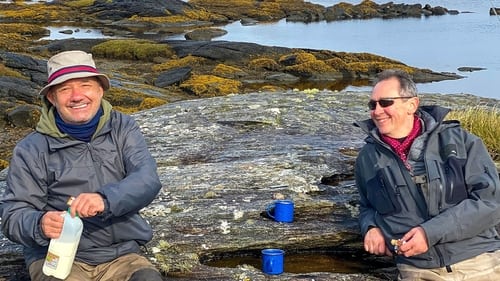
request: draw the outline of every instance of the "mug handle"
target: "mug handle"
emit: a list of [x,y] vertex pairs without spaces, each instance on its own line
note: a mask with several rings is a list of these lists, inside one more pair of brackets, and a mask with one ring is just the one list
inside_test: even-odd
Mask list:
[[269,217],[273,219],[275,219],[275,216],[271,215],[271,211],[270,213],[271,209],[272,209],[276,206],[275,205],[274,203],[270,204],[269,204],[266,209],[266,212]]

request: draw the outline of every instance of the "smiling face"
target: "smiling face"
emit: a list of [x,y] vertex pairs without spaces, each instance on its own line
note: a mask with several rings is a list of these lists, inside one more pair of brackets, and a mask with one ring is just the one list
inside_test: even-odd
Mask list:
[[[370,110],[371,117],[381,134],[394,138],[401,138],[406,137],[413,128],[414,114],[418,108],[419,100],[417,97],[410,97],[402,99],[394,99],[393,104],[383,108],[378,102],[374,110]],[[401,97],[401,88],[398,79],[394,78],[387,79],[377,83],[372,90],[371,99],[375,101],[386,98]]]
[[94,77],[88,77],[86,78],[79,78],[71,79],[60,84],[52,86],[47,94],[47,98],[56,109],[64,122],[66,123],[75,125],[88,123],[96,114],[100,107],[104,91],[98,79]]

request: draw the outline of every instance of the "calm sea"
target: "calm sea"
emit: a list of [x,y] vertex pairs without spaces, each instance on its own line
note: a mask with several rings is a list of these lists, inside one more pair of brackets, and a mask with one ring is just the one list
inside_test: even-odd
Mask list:
[[[493,6],[500,7],[500,0],[470,0],[424,1],[407,0],[393,2],[409,4],[419,3],[423,5],[439,6],[463,12],[457,15],[450,15],[386,20],[378,19],[337,21],[339,22],[294,23],[283,20],[277,23],[242,26],[238,21],[224,27],[229,33],[216,40],[252,42],[264,45],[333,50],[331,51],[367,52],[395,59],[409,65],[441,72],[453,72],[467,77],[459,80],[436,82],[417,85],[420,92],[429,93],[470,93],[478,96],[500,98],[500,45],[500,16],[489,16],[489,9]],[[459,72],[458,67],[484,67],[486,70],[471,72]],[[326,6],[331,6],[341,1],[315,0],[311,2]],[[349,90],[366,90],[370,88],[362,88],[348,87]],[[357,5],[360,1],[342,0]],[[390,1],[374,1],[380,5]]]

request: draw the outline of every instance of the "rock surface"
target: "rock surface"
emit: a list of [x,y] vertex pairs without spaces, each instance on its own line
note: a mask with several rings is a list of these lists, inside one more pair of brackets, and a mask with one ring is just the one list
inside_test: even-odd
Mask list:
[[[354,160],[358,150],[363,144],[363,134],[351,124],[355,120],[369,118],[365,105],[370,93],[360,92],[339,92],[310,90],[273,93],[255,93],[177,102],[141,112],[134,115],[141,126],[153,155],[156,159],[163,189],[153,203],[141,211],[154,228],[154,238],[147,246],[146,253],[165,275],[166,280],[389,280],[395,275],[389,260],[363,254],[357,223],[357,193],[352,181]],[[235,267],[213,267],[205,265],[206,261],[222,257],[249,254],[257,255],[259,250],[268,247],[284,248],[288,253],[312,252],[317,253],[326,251],[336,253],[347,262],[354,258],[366,266],[354,273],[315,272],[303,273],[285,273],[274,278],[263,274],[258,267],[247,265]],[[19,278],[25,273],[19,246],[3,238],[0,253],[0,280],[27,280]],[[438,104],[454,108],[481,103],[490,106],[499,106],[500,101],[465,95],[422,95],[423,104]],[[288,198],[294,200],[296,207],[295,221],[290,224],[280,224],[268,219],[263,210],[276,198]],[[5,177],[0,175],[0,192],[5,186]]]

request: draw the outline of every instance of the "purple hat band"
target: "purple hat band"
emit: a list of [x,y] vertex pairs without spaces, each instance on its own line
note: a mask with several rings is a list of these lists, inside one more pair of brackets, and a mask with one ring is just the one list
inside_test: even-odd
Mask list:
[[60,69],[53,73],[52,73],[48,79],[49,84],[54,80],[64,75],[72,73],[85,72],[89,72],[99,74],[99,72],[95,68],[88,66],[82,65],[78,65],[76,66],[72,66]]

